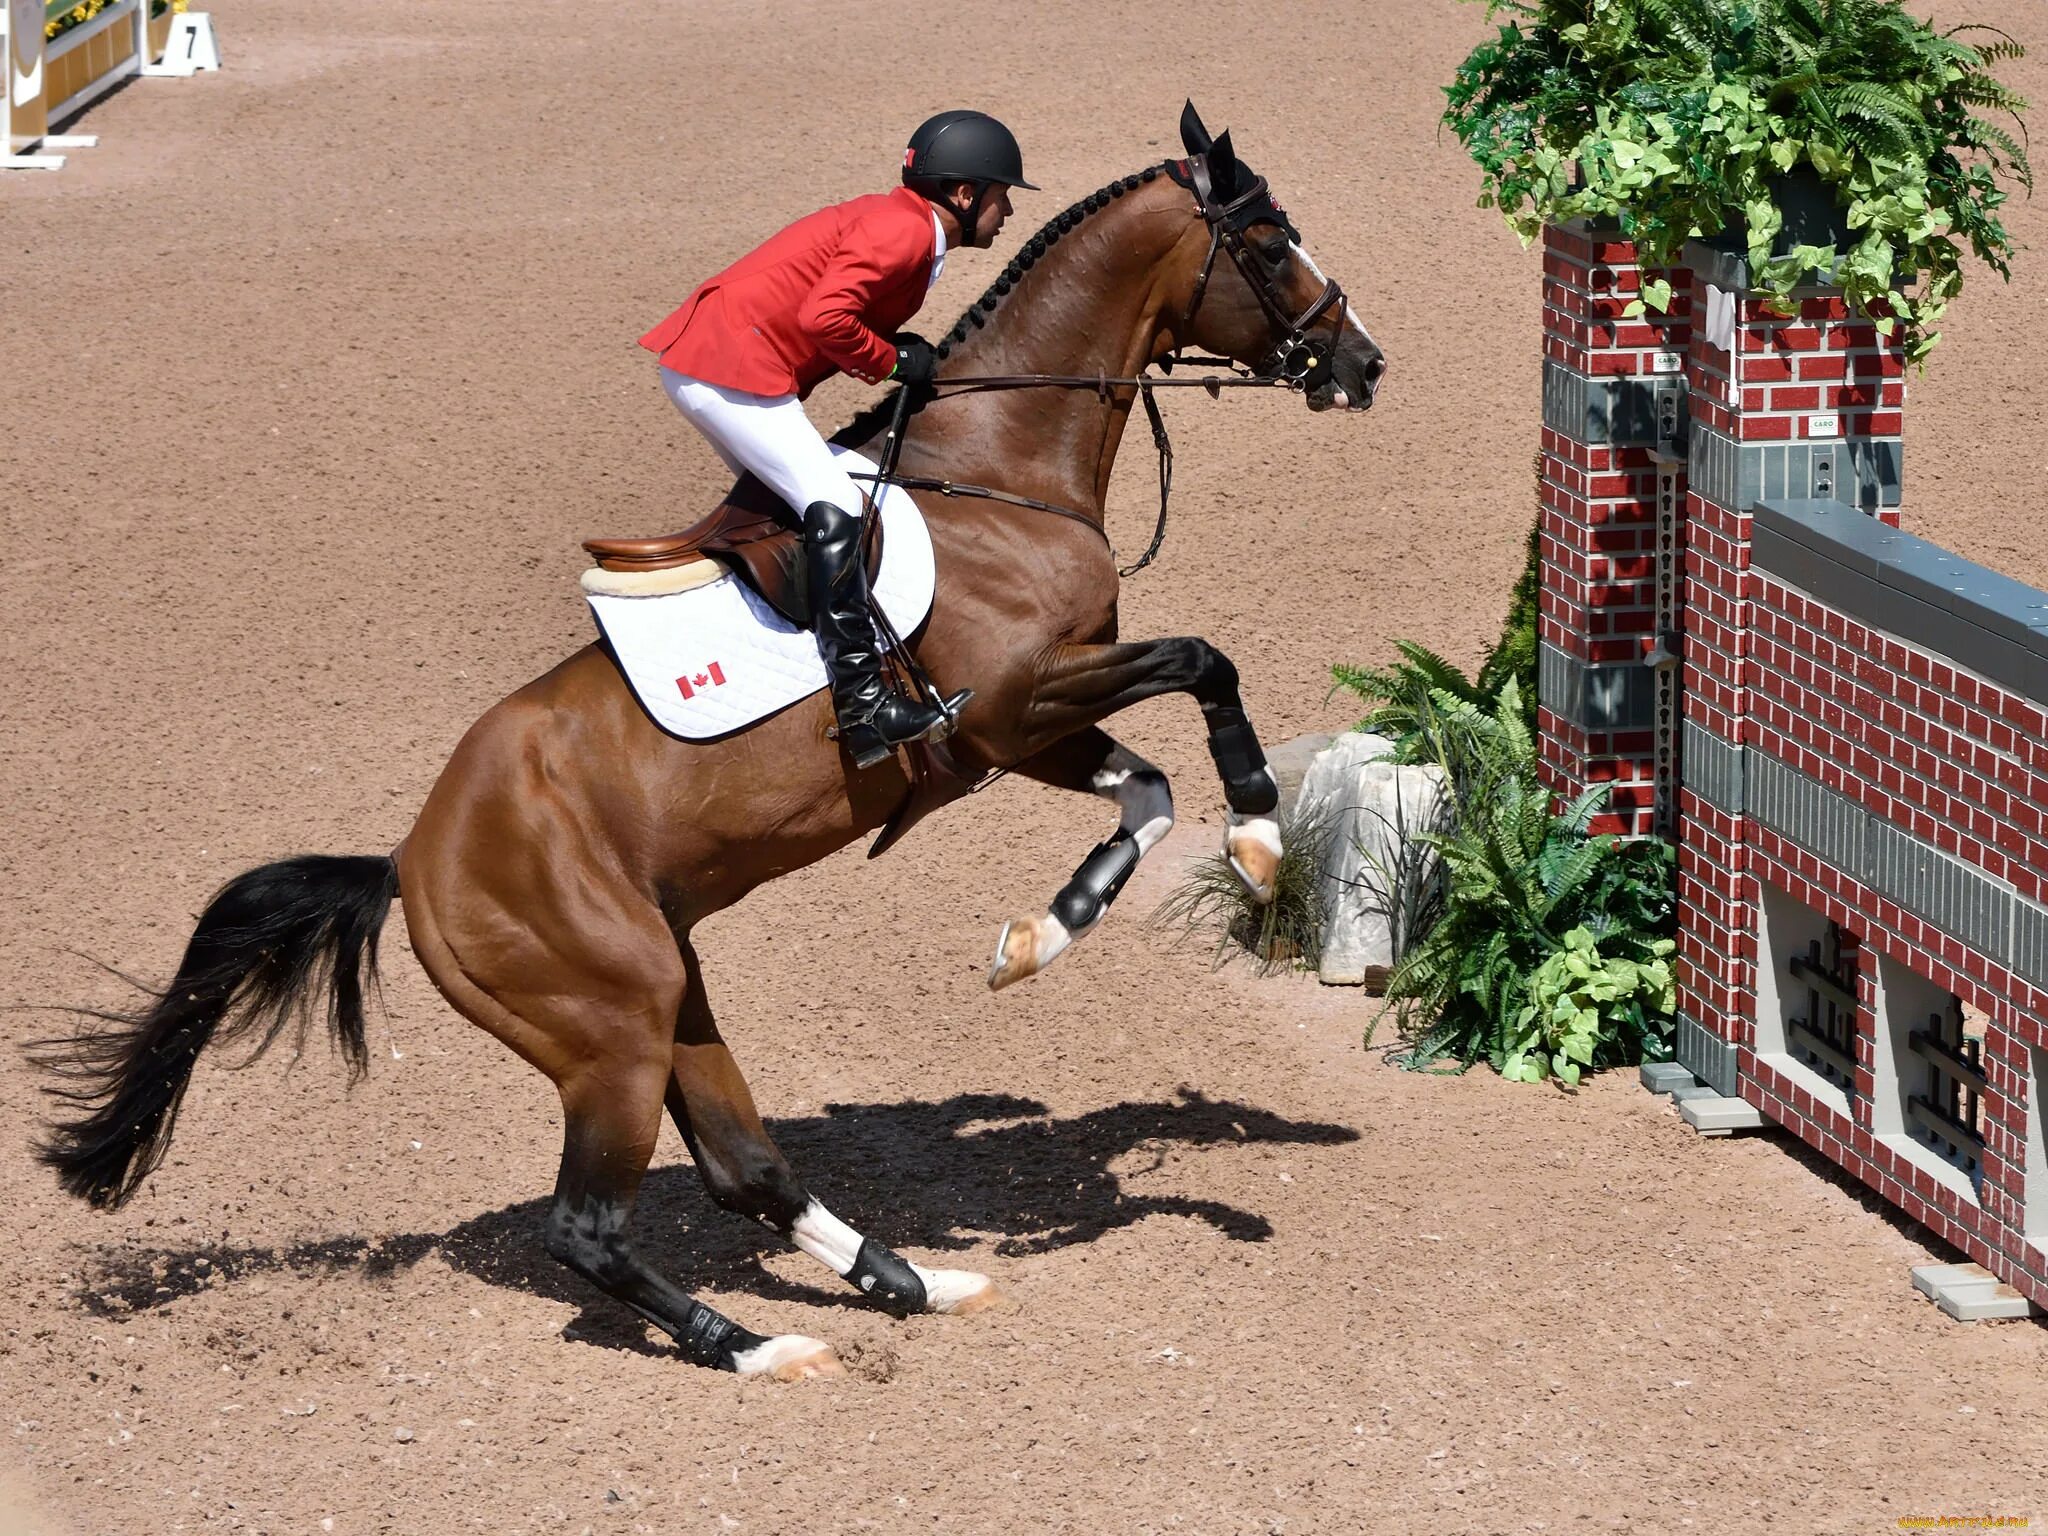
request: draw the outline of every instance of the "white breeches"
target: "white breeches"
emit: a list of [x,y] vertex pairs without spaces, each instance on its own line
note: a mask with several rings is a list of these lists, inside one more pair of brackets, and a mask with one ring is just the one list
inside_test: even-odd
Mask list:
[[834,458],[794,394],[762,396],[701,381],[664,367],[659,369],[663,388],[680,412],[702,433],[730,469],[750,472],[781,496],[800,517],[813,502],[828,501],[858,518],[864,510],[863,493]]

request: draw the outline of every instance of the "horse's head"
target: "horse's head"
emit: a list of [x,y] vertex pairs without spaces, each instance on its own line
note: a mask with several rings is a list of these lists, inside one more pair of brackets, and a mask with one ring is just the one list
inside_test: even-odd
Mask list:
[[1180,128],[1188,159],[1168,167],[1168,174],[1191,192],[1203,217],[1175,253],[1186,266],[1185,299],[1171,325],[1176,347],[1198,347],[1230,357],[1263,375],[1299,382],[1311,410],[1370,408],[1386,368],[1384,356],[1335,282],[1326,278],[1308,256],[1291,221],[1260,178],[1235,155],[1228,130],[1212,139],[1190,101],[1184,109]]

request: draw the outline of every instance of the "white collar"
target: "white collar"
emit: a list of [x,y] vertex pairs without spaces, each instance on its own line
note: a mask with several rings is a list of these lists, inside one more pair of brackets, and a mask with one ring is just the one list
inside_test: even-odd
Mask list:
[[936,283],[943,271],[947,249],[947,242],[943,226],[936,209],[932,209],[932,216],[935,240],[934,253],[928,280],[928,289]]

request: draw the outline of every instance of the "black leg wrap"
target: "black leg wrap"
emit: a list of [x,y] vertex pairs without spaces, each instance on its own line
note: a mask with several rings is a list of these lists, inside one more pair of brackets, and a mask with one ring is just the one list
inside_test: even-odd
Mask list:
[[909,1264],[891,1251],[864,1237],[853,1266],[844,1277],[871,1299],[898,1315],[908,1315],[925,1311],[928,1299],[923,1283]]
[[1121,829],[1111,839],[1096,846],[1051,903],[1050,912],[1072,933],[1080,933],[1094,926],[1118,894],[1140,861],[1140,850],[1133,834]]
[[1239,815],[1267,816],[1279,807],[1278,787],[1267,768],[1267,760],[1246,714],[1241,708],[1224,706],[1205,712],[1209,728],[1209,748],[1225,788],[1226,802]]
[[715,1369],[735,1370],[735,1354],[764,1342],[761,1336],[753,1334],[704,1304],[693,1301],[680,1332],[675,1337],[681,1353],[694,1364]]

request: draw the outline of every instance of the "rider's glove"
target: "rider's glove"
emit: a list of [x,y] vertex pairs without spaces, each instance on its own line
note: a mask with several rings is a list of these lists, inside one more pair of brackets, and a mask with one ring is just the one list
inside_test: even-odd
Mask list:
[[892,380],[909,385],[927,385],[935,382],[937,365],[935,350],[925,339],[913,333],[904,332],[892,337],[897,349],[897,360],[890,376]]

